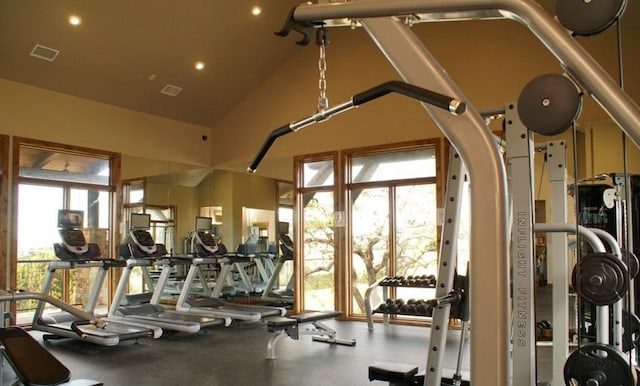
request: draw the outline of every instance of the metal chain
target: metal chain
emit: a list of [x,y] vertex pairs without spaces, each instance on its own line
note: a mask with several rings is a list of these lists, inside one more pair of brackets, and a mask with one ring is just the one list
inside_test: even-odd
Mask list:
[[325,31],[322,29],[318,30],[317,43],[319,45],[320,51],[318,66],[319,72],[319,81],[318,83],[319,93],[317,109],[317,112],[323,112],[327,109],[329,104],[328,99],[326,95],[326,86],[327,86],[325,73],[327,69],[325,52],[327,43]]

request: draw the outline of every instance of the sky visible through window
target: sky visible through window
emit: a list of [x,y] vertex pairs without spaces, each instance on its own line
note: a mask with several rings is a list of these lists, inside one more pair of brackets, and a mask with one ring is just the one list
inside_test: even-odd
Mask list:
[[31,251],[42,248],[51,247],[55,242],[59,242],[59,237],[57,227],[57,218],[58,210],[62,208],[63,200],[63,189],[59,187],[51,187],[21,184],[19,187],[18,226],[17,234],[18,240],[18,258]]
[[[60,242],[60,237],[58,233],[58,210],[63,209],[63,188],[50,186],[20,184],[19,188],[18,211],[17,215],[18,221],[17,238],[18,242],[18,258],[38,249],[52,248],[54,243]],[[80,210],[84,211],[84,227],[87,227],[87,215],[88,191],[84,189],[72,189],[70,196],[70,209]],[[99,207],[99,216],[98,227],[103,228],[108,228],[108,192],[99,192],[97,203]]]

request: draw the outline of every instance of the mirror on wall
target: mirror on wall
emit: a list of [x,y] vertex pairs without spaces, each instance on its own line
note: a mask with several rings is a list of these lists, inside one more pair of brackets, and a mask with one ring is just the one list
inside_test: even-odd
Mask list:
[[246,242],[251,239],[257,239],[257,244],[258,252],[267,252],[269,249],[269,245],[275,245],[276,241],[276,224],[275,211],[260,209],[243,207],[242,210],[243,238],[243,242]]

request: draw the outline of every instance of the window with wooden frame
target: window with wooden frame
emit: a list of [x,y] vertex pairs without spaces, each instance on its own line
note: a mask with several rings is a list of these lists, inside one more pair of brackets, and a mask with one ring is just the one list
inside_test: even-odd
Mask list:
[[[364,319],[364,295],[367,288],[383,276],[416,276],[437,274],[438,226],[438,209],[441,205],[442,188],[441,184],[443,143],[441,139],[435,139],[372,147],[344,150],[338,152],[298,157],[294,160],[297,227],[296,245],[302,246],[296,254],[298,285],[302,293],[296,296],[300,309],[340,309],[351,319]],[[425,291],[419,294],[399,291],[391,296],[428,298],[433,295]],[[381,291],[373,291],[373,302],[383,301]]]
[[[13,150],[13,233],[15,241],[12,246],[14,259],[11,265],[11,287],[40,292],[49,261],[56,260],[52,245],[61,240],[58,231],[58,211],[62,209],[77,210],[83,213],[82,230],[87,241],[98,245],[104,258],[112,257],[115,247],[116,232],[114,210],[120,163],[120,154],[23,138],[14,138]],[[97,271],[91,269],[59,270],[53,281],[51,295],[73,305],[85,305],[89,294],[90,286]],[[17,304],[18,323],[30,322],[30,314],[36,306],[35,301],[22,301]],[[107,307],[109,302],[109,285],[102,288],[98,301],[98,307]]]

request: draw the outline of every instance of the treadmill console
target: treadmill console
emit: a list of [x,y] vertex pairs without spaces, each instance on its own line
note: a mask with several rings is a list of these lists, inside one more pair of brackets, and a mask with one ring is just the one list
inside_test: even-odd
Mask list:
[[282,234],[280,235],[281,247],[281,251],[285,254],[293,254],[294,245],[293,242],[290,237],[286,234]]
[[195,232],[196,243],[206,251],[212,254],[218,252],[218,246],[211,232],[204,231]]
[[83,218],[84,212],[77,210],[68,210],[62,209],[58,211],[58,228],[61,239],[61,244],[66,248],[68,252],[77,255],[85,254],[88,250],[88,245],[81,229],[83,226]]
[[294,244],[292,240],[289,235],[289,222],[279,222],[278,227],[278,232],[280,243],[281,250],[283,254],[293,255]]
[[163,244],[156,244],[152,234],[148,231],[151,229],[150,214],[131,213],[130,229],[126,234],[125,239],[118,249],[119,256],[124,259],[134,258],[138,259],[157,258],[168,254],[166,248]]
[[212,255],[220,253],[219,248],[212,231],[213,217],[207,217],[199,216],[195,218],[195,229],[190,235],[192,252],[196,252],[199,257],[211,257]]
[[129,231],[129,235],[136,247],[146,254],[151,255],[157,252],[157,247],[153,238],[147,229],[133,229]]
[[82,231],[78,229],[59,229],[59,233],[61,238],[61,242],[64,247],[70,252],[78,255],[82,255],[88,251],[88,245]]
[[88,260],[99,258],[100,254],[97,244],[87,243],[82,229],[84,212],[77,210],[58,210],[58,232],[62,242],[54,244],[54,250],[57,257],[63,260],[79,259]]

